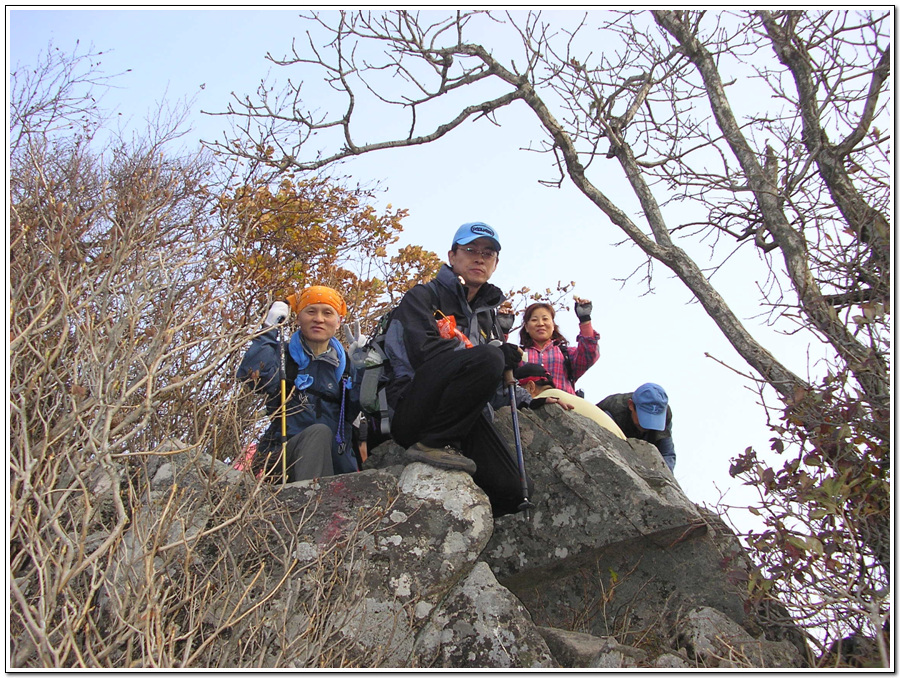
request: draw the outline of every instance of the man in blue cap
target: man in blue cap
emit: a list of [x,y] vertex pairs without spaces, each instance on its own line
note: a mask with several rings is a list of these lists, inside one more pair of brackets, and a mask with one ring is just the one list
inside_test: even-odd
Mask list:
[[676,457],[672,435],[672,413],[665,390],[656,383],[645,383],[631,393],[615,394],[608,396],[598,403],[597,407],[607,412],[618,425],[626,436],[650,442],[656,446],[669,469],[674,472]]
[[[453,238],[446,263],[435,278],[408,291],[393,312],[384,344],[389,361],[386,371],[389,380],[386,390],[393,439],[407,449],[406,458],[441,468],[468,472],[489,497],[495,515],[517,512],[522,501],[522,484],[515,458],[509,445],[492,426],[489,403],[498,391],[504,371],[516,368],[522,356],[519,347],[505,342],[497,317],[497,309],[505,299],[500,289],[488,282],[498,264],[501,246],[496,230],[481,221],[460,225]],[[489,345],[497,339],[502,345]]]

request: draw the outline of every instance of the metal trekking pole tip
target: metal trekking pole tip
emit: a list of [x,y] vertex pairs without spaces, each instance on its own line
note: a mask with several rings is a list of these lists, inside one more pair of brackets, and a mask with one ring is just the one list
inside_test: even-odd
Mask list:
[[528,486],[524,463],[524,457],[521,440],[521,435],[519,427],[517,407],[515,395],[515,385],[516,381],[511,370],[508,373],[510,379],[508,383],[508,391],[509,395],[515,446],[521,485],[523,500],[518,509],[525,512],[527,519],[530,510],[534,507],[528,497]]

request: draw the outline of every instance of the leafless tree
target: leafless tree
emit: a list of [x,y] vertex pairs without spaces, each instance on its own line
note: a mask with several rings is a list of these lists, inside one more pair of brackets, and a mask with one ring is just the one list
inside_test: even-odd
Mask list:
[[[352,558],[352,543],[338,544],[310,566],[311,593],[291,594],[311,610],[305,632],[288,634],[286,619],[296,612],[288,606],[272,607],[289,579],[300,582],[294,551],[298,526],[270,488],[247,473],[242,482],[225,483],[212,472],[214,459],[236,458],[255,437],[256,400],[245,398],[233,379],[241,350],[250,337],[247,317],[234,311],[245,290],[233,275],[223,275],[223,222],[210,214],[216,193],[207,183],[218,170],[204,155],[183,156],[171,151],[171,142],[179,137],[180,112],[162,113],[144,134],[96,145],[108,132],[96,102],[106,82],[90,53],[50,51],[39,65],[11,73],[10,174],[8,477],[9,666],[17,668],[141,668],[277,666],[288,660],[304,666],[378,664],[378,657],[348,658],[348,643],[330,610],[341,597],[354,600],[353,582],[341,581],[340,562]],[[198,460],[173,474],[170,492],[151,491],[151,482],[161,465],[186,456]]]
[[[237,97],[229,109],[240,137],[219,148],[279,170],[319,170],[367,152],[425,144],[453,133],[468,121],[485,118],[500,124],[503,108],[524,105],[535,121],[534,134],[521,145],[549,154],[555,173],[546,183],[571,182],[646,255],[645,282],[651,285],[654,261],[665,265],[682,281],[751,369],[764,402],[776,394],[782,421],[772,423],[778,452],[795,443],[783,477],[797,477],[797,465],[812,454],[832,477],[863,473],[876,489],[851,497],[857,513],[836,517],[853,525],[850,552],[864,553],[884,577],[890,566],[889,456],[890,172],[890,12],[879,11],[661,11],[558,13],[545,20],[539,12],[323,12],[302,17],[308,30],[284,58],[268,57],[291,74],[283,89],[264,82],[255,96]],[[804,336],[826,355],[810,376],[798,375],[756,339],[712,283],[711,275],[743,248],[752,248],[762,269],[757,288],[766,319],[779,330]],[[861,603],[847,614],[883,619],[885,598],[850,577],[848,588]],[[406,121],[404,134],[374,139],[370,121],[387,113]],[[599,187],[615,168],[631,187],[632,196],[609,196]],[[305,101],[311,78],[328,84],[338,99],[334,106],[318,93]],[[688,252],[706,242],[712,262],[708,271]],[[784,490],[759,469],[769,495]],[[786,507],[805,502],[803,493],[784,494]],[[734,472],[749,472],[757,462],[747,458]],[[630,217],[632,204],[639,205],[640,220]],[[270,160],[259,149],[275,149]]]

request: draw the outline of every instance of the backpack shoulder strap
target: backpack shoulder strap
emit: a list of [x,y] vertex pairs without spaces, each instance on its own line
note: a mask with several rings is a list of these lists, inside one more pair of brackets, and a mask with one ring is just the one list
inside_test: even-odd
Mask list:
[[299,367],[296,361],[285,346],[285,379],[288,386],[288,390],[290,390],[290,385],[294,384],[299,372]]
[[564,340],[558,345],[563,357],[564,369],[569,382],[574,386],[575,381],[574,376],[574,370],[568,350],[568,342]]
[[499,321],[499,314],[497,309],[491,309],[492,325],[492,331],[494,335],[494,338],[500,340],[501,342],[505,341],[504,333]]
[[440,309],[440,301],[436,280],[433,279],[423,285],[428,288],[431,294],[433,311]]

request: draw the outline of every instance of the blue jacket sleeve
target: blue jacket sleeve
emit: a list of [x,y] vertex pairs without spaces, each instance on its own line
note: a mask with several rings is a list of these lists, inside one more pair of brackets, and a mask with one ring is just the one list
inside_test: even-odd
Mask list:
[[[501,383],[489,402],[493,410],[497,410],[503,407],[510,405],[510,400],[508,386]],[[525,409],[530,408],[532,398],[528,392],[520,386],[516,385],[514,389],[517,409]]]
[[280,359],[277,330],[274,328],[253,339],[244,356],[238,368],[237,375],[237,380],[247,384],[252,390],[275,394],[280,392],[279,365]]
[[674,468],[676,460],[676,455],[673,440],[671,436],[667,436],[660,439],[655,443],[659,451],[670,471],[674,472]]

